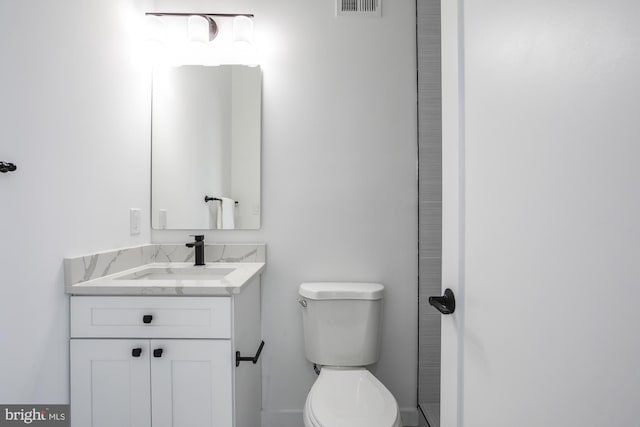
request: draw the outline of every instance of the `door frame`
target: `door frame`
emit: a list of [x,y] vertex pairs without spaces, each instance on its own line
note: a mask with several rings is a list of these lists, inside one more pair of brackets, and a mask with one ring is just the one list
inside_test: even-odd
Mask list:
[[453,314],[442,316],[441,329],[441,397],[440,418],[442,427],[463,427],[463,395],[464,375],[463,362],[464,340],[464,246],[465,232],[464,227],[465,209],[464,200],[465,190],[464,161],[464,63],[463,0],[441,0],[442,115],[442,177],[443,181],[442,194],[443,199],[442,212],[442,291],[447,288],[453,289],[456,299],[456,310]]

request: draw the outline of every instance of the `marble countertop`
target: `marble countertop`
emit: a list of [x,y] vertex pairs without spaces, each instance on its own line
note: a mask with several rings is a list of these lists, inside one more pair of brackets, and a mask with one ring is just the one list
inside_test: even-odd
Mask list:
[[[65,284],[65,293],[73,295],[154,295],[231,296],[241,293],[251,281],[265,269],[265,262],[213,262],[201,267],[193,267],[193,263],[177,262],[154,262],[73,284]],[[195,278],[191,277],[179,279],[169,279],[171,272],[161,279],[152,278],[144,278],[144,272],[150,269],[159,270],[173,270],[188,269],[227,269],[234,270],[221,277],[208,277],[204,276]]]

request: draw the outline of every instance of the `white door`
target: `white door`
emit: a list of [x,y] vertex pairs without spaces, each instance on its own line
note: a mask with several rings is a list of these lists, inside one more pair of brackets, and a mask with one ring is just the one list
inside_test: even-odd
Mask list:
[[153,427],[232,427],[232,366],[230,340],[151,340],[151,356],[152,411]]
[[443,288],[453,288],[457,298],[457,312],[442,318],[442,427],[636,426],[638,422],[638,398],[640,394],[640,331],[640,103],[640,3],[636,0],[464,0],[442,2],[443,120]]
[[148,340],[117,340],[71,339],[70,344],[70,379],[71,401],[71,422],[73,427],[151,427],[151,418],[149,380],[149,351]]

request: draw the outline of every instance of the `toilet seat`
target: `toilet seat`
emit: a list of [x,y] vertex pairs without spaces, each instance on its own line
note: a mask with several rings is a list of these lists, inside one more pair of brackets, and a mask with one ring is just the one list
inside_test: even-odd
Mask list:
[[305,425],[309,427],[402,427],[398,406],[393,396],[380,381],[364,368],[341,368],[323,367],[307,398],[304,411]]

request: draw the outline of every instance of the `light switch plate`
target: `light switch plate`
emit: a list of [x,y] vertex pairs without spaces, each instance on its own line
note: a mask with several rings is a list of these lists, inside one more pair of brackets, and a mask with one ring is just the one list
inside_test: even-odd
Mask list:
[[132,235],[136,235],[140,234],[140,209],[138,208],[131,208],[130,211],[130,234]]

